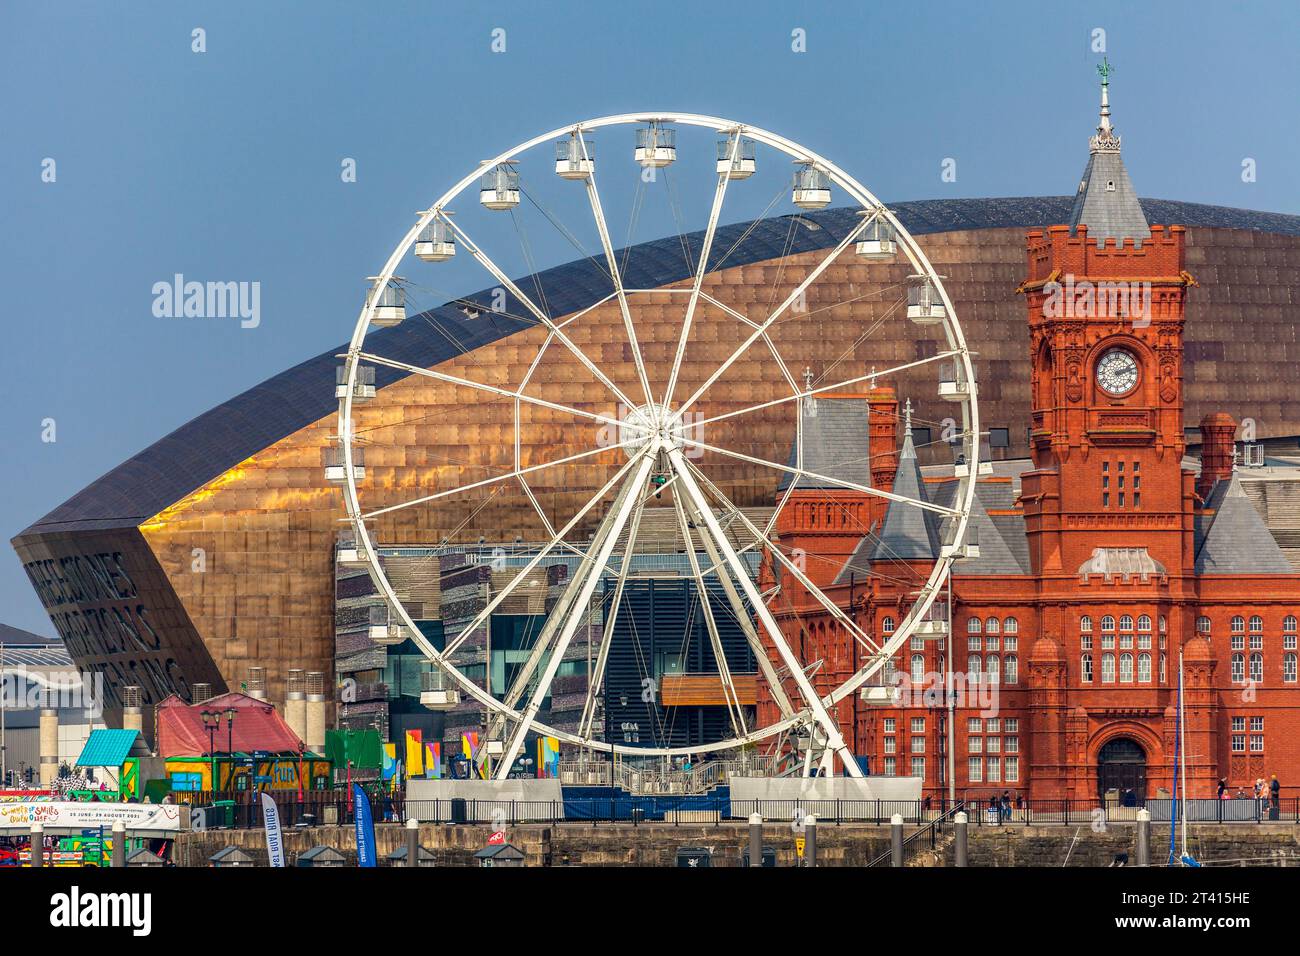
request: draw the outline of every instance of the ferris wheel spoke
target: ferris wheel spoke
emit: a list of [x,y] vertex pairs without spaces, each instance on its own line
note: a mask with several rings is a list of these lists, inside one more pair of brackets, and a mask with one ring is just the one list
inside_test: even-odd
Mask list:
[[915,507],[947,517],[958,517],[961,513],[953,509],[853,482],[828,476],[801,468],[793,468],[778,463],[715,446],[684,436],[682,440],[685,444],[728,457],[766,467],[798,477],[803,477],[899,503]]
[[868,226],[877,216],[863,216],[860,223],[845,236],[808,274],[758,328],[753,331],[750,335],[673,414],[675,419],[680,418],[684,411],[694,405],[708,390],[746,351],[766,331],[796,302],[803,296],[806,291],[840,255]]
[[442,652],[442,657],[449,657],[479,627],[488,619],[492,613],[534,569],[550,554],[597,503],[605,498],[606,494],[623,480],[634,467],[638,467],[646,456],[644,452],[629,459],[575,514],[551,539],[538,553],[478,614]]
[[641,493],[641,499],[631,519],[627,541],[622,557],[610,608],[603,624],[601,641],[596,660],[593,666],[578,727],[578,736],[589,742],[594,732],[595,705],[602,688],[610,650],[628,576],[630,571],[649,487]]
[[731,144],[725,167],[719,172],[708,222],[705,231],[696,271],[668,381],[661,404],[666,408],[671,405],[697,305],[701,296],[701,287],[705,276],[720,214],[730,178],[730,172],[740,148],[743,137],[739,128],[731,138]]
[[699,488],[680,449],[673,447],[667,451],[669,458],[680,478],[680,484],[693,503],[728,562],[733,575],[740,584],[791,675],[813,717],[825,732],[828,746],[840,755],[847,775],[854,777],[863,777],[862,770],[846,744],[839,728],[808,679],[799,660],[790,647],[771,612],[761,599],[761,595],[743,563],[731,545]]
[[[585,178],[585,188],[619,306],[646,406],[652,405],[653,397],[626,295],[621,273],[614,251],[596,182],[594,167]],[[590,159],[585,137],[579,127],[577,134],[584,160]],[[623,398],[630,409],[636,407],[633,403]]]
[[753,522],[724,495],[721,490],[696,467],[688,462],[688,466],[714,497],[735,516],[751,535],[760,540],[774,559],[790,572],[819,604],[854,637],[864,650],[871,654],[879,653],[880,647],[828,597],[807,576],[778,546],[764,535]]
[[690,525],[683,507],[680,494],[673,494],[673,501],[689,567],[695,582],[702,613],[717,667],[734,733],[741,737],[747,732],[739,698],[712,610],[710,595],[699,565]]
[[371,353],[358,353],[358,358],[413,374],[430,378],[453,385],[482,391],[529,404],[600,422],[607,425],[630,429],[643,433],[649,433],[647,428],[632,421],[622,421],[608,416],[586,411],[575,407],[549,401],[506,388],[490,385],[392,359]]
[[621,390],[556,324],[551,317],[528,297],[481,248],[474,244],[465,231],[442,210],[438,210],[438,217],[451,228],[474,259],[480,263],[486,270],[530,312],[603,384],[621,401],[631,407],[635,406]]
[[955,349],[940,352],[922,359],[857,376],[814,388],[797,389],[794,394],[712,416],[691,423],[693,427],[699,427],[721,421],[799,400],[813,398],[818,395],[832,392],[865,382],[872,382],[905,371],[964,354],[961,350]]
[[[637,494],[625,493],[621,498],[606,538],[598,550],[593,570],[583,581],[574,604],[561,626],[552,651],[526,707],[506,743],[498,771],[498,779],[506,779],[513,762],[521,747],[550,688],[581,617],[580,609],[586,607],[617,542],[638,500]],[[648,451],[628,463],[635,466],[629,489],[644,488],[656,457]]]
[[592,449],[560,459],[526,467],[514,469],[507,473],[476,481],[432,494],[368,512],[361,516],[363,520],[374,518],[395,511],[428,503],[497,483],[514,479],[522,479],[526,475],[550,468],[557,467],[618,449],[624,448],[643,440],[637,437],[616,444]]

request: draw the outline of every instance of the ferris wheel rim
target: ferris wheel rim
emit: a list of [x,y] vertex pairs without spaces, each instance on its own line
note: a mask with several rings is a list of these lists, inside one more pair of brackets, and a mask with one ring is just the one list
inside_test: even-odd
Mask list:
[[[374,291],[385,290],[421,232],[484,172],[559,137],[596,129],[658,121],[739,134],[819,168],[858,205],[892,225],[901,248],[918,273],[929,278],[945,308],[943,327],[949,342],[948,355],[958,360],[970,393],[962,402],[963,434],[968,437],[968,476],[960,478],[955,502],[954,542],[964,542],[974,498],[980,440],[977,388],[971,354],[948,291],[923,250],[897,217],[854,177],[818,153],[774,132],[740,122],[702,114],[665,111],[615,114],[567,124],[534,137],[479,164],[424,211],[399,242],[375,280]],[[345,356],[345,395],[340,400],[338,422],[345,474],[344,503],[358,549],[364,551],[369,574],[392,614],[395,610],[410,637],[428,659],[480,706],[515,726],[526,720],[531,731],[592,751],[638,757],[666,757],[719,752],[748,746],[815,722],[811,700],[790,715],[732,738],[682,747],[645,747],[597,740],[548,725],[499,700],[469,679],[422,636],[382,569],[377,546],[371,538],[354,471],[352,416],[355,379],[379,296],[368,295]],[[939,594],[956,557],[940,553],[908,614],[879,649],[862,667],[829,693],[817,695],[817,705],[824,709],[843,701],[876,675],[910,637]],[[628,474],[638,458],[632,456],[598,494],[601,499],[619,477]],[[677,409],[678,416],[705,392],[707,386]],[[539,553],[537,564],[550,552],[550,546]],[[514,578],[520,580],[535,564],[531,564]],[[838,258],[838,250],[826,259]]]

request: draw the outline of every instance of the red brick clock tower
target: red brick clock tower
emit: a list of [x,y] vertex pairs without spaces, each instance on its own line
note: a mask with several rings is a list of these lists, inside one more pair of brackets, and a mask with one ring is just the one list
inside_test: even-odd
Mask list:
[[[1101,116],[1069,222],[1028,234],[1028,277],[1019,290],[1027,295],[1032,361],[1032,414],[1030,442],[1034,468],[1021,476],[1025,529],[1042,608],[1041,636],[1029,662],[1030,704],[1034,712],[1033,792],[1043,796],[1082,796],[1095,790],[1091,772],[1109,738],[1138,741],[1146,752],[1148,781],[1154,786],[1171,786],[1173,715],[1156,679],[1140,690],[1119,690],[1127,675],[1080,674],[1092,637],[1080,639],[1081,618],[1117,620],[1153,609],[1168,630],[1159,634],[1160,666],[1176,668],[1181,635],[1192,636],[1195,595],[1195,478],[1183,469],[1183,332],[1186,289],[1195,282],[1184,268],[1184,227],[1149,225],[1120,157],[1120,139],[1110,124],[1106,68],[1103,72]],[[1210,757],[1208,710],[1189,711],[1188,750]],[[1099,634],[1096,660],[1111,668],[1133,636]],[[1199,779],[1211,772],[1194,761]]]

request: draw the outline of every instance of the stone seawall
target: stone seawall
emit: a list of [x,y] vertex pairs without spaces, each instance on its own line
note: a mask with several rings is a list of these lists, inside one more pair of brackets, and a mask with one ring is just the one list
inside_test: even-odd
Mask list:
[[[714,867],[739,867],[749,832],[744,822],[724,822],[716,825],[606,824],[594,826],[577,823],[514,826],[508,829],[507,839],[526,854],[526,866],[674,867],[679,848],[709,848]],[[1099,833],[1086,826],[1019,826],[970,828],[969,861],[972,867],[1110,867],[1119,853],[1128,853],[1130,866],[1136,858],[1136,827],[1116,824]],[[1234,825],[1193,825],[1189,831],[1189,850],[1202,862],[1215,865],[1300,866],[1300,827],[1288,824]],[[823,866],[863,866],[889,849],[889,828],[858,824],[823,824],[817,829],[818,861]],[[489,826],[425,824],[420,827],[420,844],[433,853],[435,866],[475,866],[474,853],[486,846],[491,830]],[[176,842],[176,861],[183,866],[206,866],[209,856],[226,846],[237,845],[266,866],[265,840],[261,830],[215,830],[180,834]],[[287,864],[293,866],[299,854],[315,845],[333,846],[355,863],[355,833],[349,825],[284,830]],[[777,850],[778,867],[796,865],[795,835],[788,824],[773,824],[764,827],[764,844]],[[909,859],[909,866],[954,866],[951,828],[942,834],[934,851],[927,849]],[[382,823],[375,828],[380,865],[388,853],[405,845],[405,827]],[[1168,828],[1155,827],[1152,834],[1152,863],[1162,864],[1168,851]]]
[[[723,822],[716,825],[606,824],[594,826],[577,823],[514,826],[507,830],[507,839],[526,854],[526,866],[674,866],[679,847],[704,847],[712,850],[712,866],[737,867],[748,841],[748,825],[742,822]],[[819,863],[829,866],[862,866],[889,848],[888,827],[819,825],[817,835]],[[420,844],[432,852],[437,866],[475,866],[474,853],[486,846],[491,826],[426,824],[420,826]],[[183,866],[206,866],[209,856],[228,845],[240,846],[262,865],[266,865],[265,839],[261,830],[216,830],[181,834],[176,843],[176,861]],[[314,845],[326,845],[341,850],[353,864],[356,857],[355,833],[351,826],[326,826],[284,830],[287,865],[293,865],[298,855]],[[765,825],[764,844],[777,850],[778,866],[793,866],[797,859],[794,835],[788,823]],[[386,854],[405,845],[405,827],[398,825],[376,824],[377,854],[382,864]]]

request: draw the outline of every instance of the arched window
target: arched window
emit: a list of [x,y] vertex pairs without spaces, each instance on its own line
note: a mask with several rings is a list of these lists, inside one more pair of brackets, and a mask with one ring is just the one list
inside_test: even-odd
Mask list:
[[1161,615],[1158,619],[1158,629],[1161,634],[1167,633],[1167,620],[1165,616]]
[[1288,653],[1284,655],[1283,664],[1284,664],[1283,673],[1283,678],[1284,682],[1293,683],[1297,682],[1297,655],[1294,653]]
[[1245,619],[1239,615],[1235,615],[1231,620],[1230,628],[1232,633],[1243,633],[1245,629]]
[[1103,654],[1101,660],[1101,679],[1102,683],[1115,683],[1115,658],[1113,654]]
[[1164,684],[1167,680],[1167,655],[1161,654],[1159,658],[1159,683]]
[[1122,615],[1119,621],[1119,630],[1123,632],[1131,632],[1134,627],[1134,623],[1133,618],[1129,615]]
[[999,620],[995,617],[989,617],[985,623],[985,632],[991,634],[999,633],[1000,627]]
[[1018,634],[1018,622],[1016,618],[1012,617],[1008,617],[1003,620],[1003,632],[1006,634]]
[[972,683],[979,683],[981,680],[983,664],[983,658],[979,655],[971,655],[968,659],[968,681]]
[[925,659],[923,654],[916,654],[911,656],[911,680],[914,685],[922,685],[925,681]]
[[1245,683],[1245,662],[1244,655],[1239,653],[1234,653],[1231,659],[1231,678],[1234,683]]
[[1115,632],[1115,617],[1108,615],[1101,617],[1101,632]]
[[1091,654],[1084,653],[1081,657],[1081,681],[1084,683],[1091,683],[1093,679],[1093,659]]
[[1249,625],[1249,629],[1251,633],[1262,633],[1264,628],[1263,618],[1259,615],[1255,615],[1250,618]]
[[1138,658],[1138,682],[1147,683],[1151,682],[1152,676],[1152,663],[1150,654],[1141,654]]
[[1293,615],[1289,615],[1284,618],[1282,628],[1284,632],[1295,632],[1297,629],[1297,618]]
[[1140,632],[1150,632],[1152,623],[1150,616],[1143,614],[1137,618],[1137,630]]
[[982,632],[982,621],[977,617],[969,617],[967,623],[967,632],[970,634],[977,634]]
[[1134,663],[1132,654],[1121,654],[1119,661],[1119,678],[1120,682],[1129,683],[1133,682],[1134,676]]
[[886,616],[882,622],[882,631],[886,634],[892,634],[895,629],[895,622],[893,616]]
[[1196,625],[1196,629],[1198,633],[1208,635],[1211,631],[1211,622],[1209,616],[1201,616],[1197,618]]
[[1015,655],[1007,655],[1004,659],[1004,682],[1007,684],[1014,684],[1018,682],[1018,657]]
[[1263,682],[1263,655],[1259,653],[1253,653],[1250,657],[1250,678],[1252,682],[1259,683]]
[[1093,629],[1093,623],[1090,616],[1084,615],[1080,620],[1080,633],[1090,633]]
[[1000,660],[998,655],[988,655],[986,661],[986,668],[987,682],[991,684],[998,684],[1000,677]]

